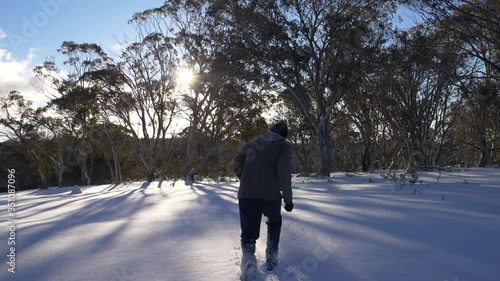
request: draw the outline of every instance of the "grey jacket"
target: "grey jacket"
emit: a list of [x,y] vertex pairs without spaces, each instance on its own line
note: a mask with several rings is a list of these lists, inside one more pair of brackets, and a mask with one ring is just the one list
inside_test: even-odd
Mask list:
[[255,139],[245,144],[233,161],[233,170],[240,180],[240,186],[238,194],[238,198],[250,198],[270,200],[283,198],[286,204],[292,203],[291,174],[291,147],[282,136],[274,132],[266,132]]

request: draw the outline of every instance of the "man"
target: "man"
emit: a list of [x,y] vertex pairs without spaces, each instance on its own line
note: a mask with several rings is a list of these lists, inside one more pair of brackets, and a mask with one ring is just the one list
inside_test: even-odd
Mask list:
[[241,245],[243,254],[242,265],[242,273],[250,267],[256,267],[255,250],[255,243],[259,237],[262,214],[267,217],[268,232],[266,254],[266,264],[267,270],[271,270],[277,264],[278,248],[282,223],[281,210],[281,199],[285,201],[285,210],[291,212],[293,208],[291,181],[291,147],[285,140],[288,133],[287,125],[278,122],[267,132],[245,144],[233,161],[233,170],[240,180],[240,185],[238,194],[241,231]]

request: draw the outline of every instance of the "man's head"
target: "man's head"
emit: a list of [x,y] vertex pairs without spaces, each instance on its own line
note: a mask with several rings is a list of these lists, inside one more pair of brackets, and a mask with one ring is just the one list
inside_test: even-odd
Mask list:
[[286,139],[288,134],[288,130],[287,126],[283,123],[277,123],[272,126],[271,131],[279,134]]

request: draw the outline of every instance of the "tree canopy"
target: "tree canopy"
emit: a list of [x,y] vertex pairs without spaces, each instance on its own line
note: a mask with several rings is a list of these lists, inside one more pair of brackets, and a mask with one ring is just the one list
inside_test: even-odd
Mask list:
[[[110,56],[98,44],[64,41],[58,51],[64,60],[61,64],[49,57],[44,64],[35,67],[34,72],[54,90],[46,107],[36,108],[14,89],[4,89],[0,104],[0,125],[9,145],[18,147],[18,159],[32,163],[26,185],[82,184],[139,179],[149,180],[182,179],[192,183],[196,175],[215,178],[231,176],[230,163],[242,144],[268,129],[276,121],[288,123],[294,153],[293,164],[294,173],[325,176],[337,170],[405,169],[410,172],[453,165],[473,165],[484,166],[500,164],[500,92],[499,87],[500,5],[498,1],[406,0],[399,1],[289,0],[267,1],[175,0],[132,15],[128,24],[134,27],[136,37],[119,42],[122,47],[119,56]],[[424,19],[407,30],[401,30],[393,21],[400,6],[408,8]],[[181,82],[177,78],[180,71],[191,73],[191,82]]]

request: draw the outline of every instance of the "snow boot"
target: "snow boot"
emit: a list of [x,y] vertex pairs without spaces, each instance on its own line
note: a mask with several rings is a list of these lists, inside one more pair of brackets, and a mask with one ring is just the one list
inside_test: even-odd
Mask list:
[[273,271],[274,267],[277,265],[278,261],[278,255],[277,251],[272,251],[274,252],[268,251],[266,251],[266,258],[265,269],[268,271]]
[[251,281],[256,279],[258,275],[257,261],[254,255],[248,253],[244,253],[242,258],[241,265],[241,281]]

